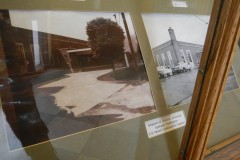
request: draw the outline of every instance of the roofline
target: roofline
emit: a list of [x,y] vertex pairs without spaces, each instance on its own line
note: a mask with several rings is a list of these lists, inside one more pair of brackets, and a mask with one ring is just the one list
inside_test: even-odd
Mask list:
[[[179,46],[185,46],[190,47],[188,46],[199,48],[203,48],[203,45],[191,43],[179,41],[177,41]],[[153,52],[154,52],[167,47],[172,44],[171,41],[172,40],[170,40],[166,42],[153,48],[152,47]]]

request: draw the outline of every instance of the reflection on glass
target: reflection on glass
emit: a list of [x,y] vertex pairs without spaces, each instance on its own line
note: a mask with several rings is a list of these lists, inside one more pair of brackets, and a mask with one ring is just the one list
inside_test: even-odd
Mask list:
[[[203,47],[210,17],[206,15],[202,15],[168,14],[143,14],[143,18],[144,22],[152,49],[153,54],[157,67],[157,69],[163,90],[168,106],[174,106],[189,103],[191,99],[201,57],[202,57]],[[232,71],[229,78],[228,85],[225,91],[232,90],[238,88],[238,86],[234,72]],[[234,83],[231,86],[230,83]]]
[[[25,63],[26,63],[26,56],[24,50],[23,43],[15,43],[14,28],[11,26],[8,11],[0,11],[0,26],[1,40],[3,45],[3,49],[5,54],[1,54],[1,67],[0,83],[1,103],[5,114],[6,120],[9,125],[6,125],[6,132],[8,136],[12,130],[14,134],[18,139],[23,147],[35,144],[40,142],[44,142],[49,140],[48,134],[49,130],[41,118],[35,101],[33,89],[32,85],[30,81],[29,75],[19,74],[20,73],[26,73],[27,71]],[[50,143],[45,146],[48,148],[48,155],[53,159],[58,159]],[[32,158],[30,159],[35,159],[39,157],[39,154],[34,154],[25,149],[26,153]],[[13,146],[9,143],[10,150],[17,149],[17,146]],[[14,141],[14,137],[8,137],[9,142]]]
[[[209,139],[207,152],[208,154],[206,158],[204,159],[216,159],[217,156],[222,155],[223,150],[226,154],[226,149],[225,147],[227,146],[232,150],[235,152],[230,152],[225,156],[228,157],[233,155],[233,157],[239,155],[232,148],[237,142],[240,136],[239,120],[240,108],[240,88],[233,90],[224,94],[223,95],[217,114],[216,119],[214,123],[213,130]],[[227,83],[225,87],[225,91],[230,89],[231,88],[236,88],[240,83],[240,40],[236,49],[235,54],[233,58],[233,61],[227,81]],[[237,85],[236,83],[236,78],[238,83]],[[219,148],[215,146],[217,146],[222,146]]]
[[[78,132],[94,128],[111,123],[138,117],[142,115],[156,111],[153,100],[145,68],[131,19],[129,13],[92,13],[72,12],[50,11],[10,11],[10,17],[6,20],[1,21],[1,30],[4,53],[1,58],[6,61],[5,72],[2,68],[1,75],[4,82],[1,88],[1,98],[4,111],[6,115],[7,122],[16,136],[21,142],[21,147],[14,142],[11,134],[7,134],[10,150],[12,150],[50,140]],[[6,132],[12,131],[6,127]]]

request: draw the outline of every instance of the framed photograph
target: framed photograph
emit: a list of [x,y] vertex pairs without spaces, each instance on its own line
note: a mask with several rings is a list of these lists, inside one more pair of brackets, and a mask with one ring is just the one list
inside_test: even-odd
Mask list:
[[[15,64],[15,56],[10,55],[16,53],[19,48],[11,46],[14,43],[21,44],[22,49],[25,56],[25,61],[28,65],[21,66],[25,68],[13,73],[9,72],[8,78],[13,82],[1,87],[1,91],[8,94],[2,94],[2,104],[5,115],[4,122],[10,151],[80,132],[121,121],[130,119],[154,112],[156,111],[145,67],[138,42],[132,22],[130,14],[128,13],[62,11],[36,11],[2,10],[0,13],[5,17],[1,19],[1,32],[4,33],[8,32],[8,35],[2,34],[7,70],[14,70],[20,66]],[[5,48],[12,48],[11,52]]]
[[[224,77],[228,65],[216,63],[218,70],[210,70],[202,78],[201,73],[205,71],[198,65],[206,63],[209,54],[215,60],[231,62],[218,55],[225,54],[227,58],[231,55],[224,51],[228,47],[224,45],[212,46],[213,51],[207,52],[211,45],[217,43],[215,36],[225,36],[232,40],[236,34],[229,34],[229,29],[237,28],[237,25],[228,25],[224,28],[211,25],[209,30],[217,34],[209,33],[206,43],[204,38],[208,28],[210,16],[213,21],[209,24],[225,25],[222,21],[227,13],[238,14],[234,12],[222,12],[222,10],[228,11],[232,2],[225,1],[227,6],[216,3],[212,0],[179,2],[160,0],[151,1],[147,0],[137,1],[115,0],[31,0],[17,1],[0,1],[0,133],[0,142],[1,160],[37,159],[50,160],[66,159],[79,160],[127,160],[176,159],[181,150],[181,144],[185,139],[182,134],[189,128],[188,122],[193,122],[186,117],[191,114],[192,109],[189,103],[192,98],[196,75],[200,75],[197,84],[207,84],[196,86],[193,97],[192,106],[205,100],[206,108],[211,107],[212,95],[220,95],[220,92],[198,96],[199,90],[206,90],[212,93],[211,86],[217,90],[221,87],[209,82],[210,80],[220,82]],[[209,146],[225,139],[229,136],[238,132],[238,126],[236,118],[239,114],[239,86],[236,82],[236,77],[239,83],[239,53],[238,58],[234,60],[225,93],[223,97],[226,101],[221,104],[227,111],[221,111]],[[231,23],[237,22],[236,16],[229,16],[233,18]],[[207,51],[203,54],[204,42]],[[234,45],[228,44],[230,49]],[[219,28],[224,30],[219,33]],[[227,41],[224,37],[222,42]]]
[[[201,60],[205,38],[208,27],[210,16],[204,15],[180,14],[172,14],[154,13],[149,14],[142,14],[143,18],[146,29],[152,49],[152,52],[161,83],[166,102],[169,107],[190,103],[192,96],[196,78],[197,73],[203,69],[198,67]],[[236,78],[236,74],[233,67],[232,67],[229,75],[225,91],[229,91],[240,88],[238,82]]]

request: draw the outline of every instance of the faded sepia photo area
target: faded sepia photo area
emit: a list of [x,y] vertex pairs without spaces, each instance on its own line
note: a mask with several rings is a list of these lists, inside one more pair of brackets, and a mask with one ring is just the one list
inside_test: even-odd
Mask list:
[[69,135],[83,131],[96,128],[101,126],[134,118],[156,111],[151,90],[141,52],[131,19],[130,13],[117,13],[62,11],[34,11],[0,10],[0,33],[2,45],[0,55],[0,78],[1,82],[0,87],[1,99],[4,116],[5,129],[10,150],[13,150]]
[[[150,14],[142,14],[143,19],[152,50],[153,55],[158,73],[159,79],[161,83],[166,102],[169,107],[189,103],[191,100],[198,70],[202,55],[205,39],[209,23],[210,15],[177,14],[168,14],[152,13]],[[239,86],[233,68],[231,68],[226,87],[225,86],[225,91],[228,91],[239,88]]]

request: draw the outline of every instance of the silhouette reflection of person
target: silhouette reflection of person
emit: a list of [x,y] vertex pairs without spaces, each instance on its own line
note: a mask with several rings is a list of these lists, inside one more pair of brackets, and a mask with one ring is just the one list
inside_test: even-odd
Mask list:
[[[15,45],[15,41],[16,41],[13,28],[10,23],[9,13],[5,10],[0,10],[0,75],[0,95],[2,103],[2,106],[6,119],[15,135],[20,141],[23,147],[32,145],[49,140],[48,135],[48,129],[42,120],[38,111],[33,92],[32,87],[28,73],[21,73],[18,64],[19,64],[15,58],[15,54],[16,50]],[[42,151],[36,151],[36,146],[32,147],[25,148],[26,153],[33,159],[40,159],[42,160],[49,159],[53,160],[58,159],[50,142],[44,144],[44,150],[47,153],[42,153]]]

